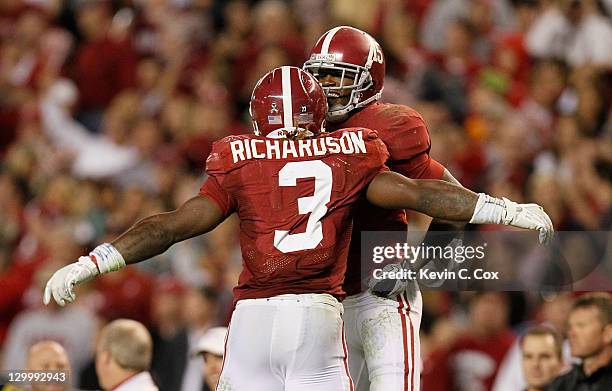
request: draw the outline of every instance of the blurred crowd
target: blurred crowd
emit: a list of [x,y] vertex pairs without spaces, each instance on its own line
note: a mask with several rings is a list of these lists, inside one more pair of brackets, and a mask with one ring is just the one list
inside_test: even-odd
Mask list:
[[[444,164],[466,187],[523,202],[538,202],[549,214],[558,230],[610,230],[612,211],[612,0],[363,0],[357,8],[352,0],[249,1],[243,0],[0,0],[0,348],[5,368],[24,368],[28,348],[38,340],[59,340],[68,352],[77,383],[87,390],[97,387],[92,358],[98,329],[111,319],[130,318],[146,324],[153,337],[153,376],[165,390],[199,390],[202,385],[200,362],[189,353],[209,327],[227,324],[231,303],[231,291],[241,267],[236,220],[230,219],[209,235],[179,244],[155,259],[102,277],[81,291],[75,306],[42,308],[42,289],[51,272],[73,260],[98,243],[112,239],[143,216],[173,209],[197,193],[204,179],[203,167],[213,141],[228,135],[250,132],[248,104],[253,84],[270,69],[282,65],[301,66],[317,38],[333,25],[346,24],[369,31],[382,45],[388,66],[383,101],[410,105],[423,114],[432,136],[432,156]],[[493,353],[498,364],[512,346],[520,326],[528,322],[547,320],[563,329],[563,320],[572,297],[568,295],[545,297],[537,293],[494,294],[482,300],[439,292],[426,292],[423,334],[426,377],[437,374],[428,363],[446,359],[444,349],[474,327],[500,348]]]

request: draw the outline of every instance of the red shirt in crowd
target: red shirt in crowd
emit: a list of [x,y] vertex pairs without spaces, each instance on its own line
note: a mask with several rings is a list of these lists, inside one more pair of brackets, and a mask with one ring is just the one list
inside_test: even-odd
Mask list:
[[107,37],[99,40],[86,42],[79,46],[74,67],[74,79],[79,89],[80,97],[80,109],[85,110],[105,108],[116,94],[124,89],[134,86],[137,61],[137,57],[130,40],[117,41]]
[[463,391],[486,391],[491,390],[499,367],[507,352],[513,344],[515,339],[515,334],[509,330],[504,330],[488,337],[481,337],[471,334],[467,334],[459,338],[449,349],[434,351],[424,361],[422,376],[422,386],[424,390],[433,391],[446,391],[450,390]]
[[101,276],[95,280],[95,286],[96,298],[100,300],[95,303],[96,308],[99,315],[107,319],[128,318],[136,320],[148,325],[150,322],[150,298],[152,294],[154,283],[152,277],[136,268],[130,267],[123,270],[119,273],[112,273]]

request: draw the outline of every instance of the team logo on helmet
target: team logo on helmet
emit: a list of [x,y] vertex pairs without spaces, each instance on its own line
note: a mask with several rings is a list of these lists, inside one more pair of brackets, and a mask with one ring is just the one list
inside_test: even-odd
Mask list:
[[277,102],[272,102],[271,107],[270,113],[272,114],[280,112],[279,111]]

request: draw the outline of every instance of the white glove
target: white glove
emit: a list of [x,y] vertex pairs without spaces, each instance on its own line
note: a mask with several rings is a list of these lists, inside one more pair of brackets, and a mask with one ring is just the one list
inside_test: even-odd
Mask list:
[[46,284],[43,301],[46,306],[50,301],[52,296],[59,306],[64,306],[66,302],[70,303],[74,301],[76,297],[73,286],[90,280],[99,274],[98,268],[92,260],[90,256],[81,256],[77,262],[67,265],[56,271]]
[[[408,279],[377,279],[372,276],[367,281],[368,288],[371,293],[377,296],[395,299],[397,295],[407,290],[408,287],[415,282]],[[384,272],[395,272],[397,276],[403,269],[404,262],[399,263],[391,263],[384,266],[382,270]]]
[[80,257],[77,262],[67,265],[55,272],[47,284],[45,289],[43,301],[46,306],[49,303],[52,295],[59,306],[64,306],[66,302],[70,303],[74,301],[76,297],[73,289],[75,285],[88,281],[98,275],[116,271],[126,266],[125,261],[122,256],[114,246],[108,243],[103,243],[95,248],[89,255]]
[[502,224],[514,226],[520,228],[539,231],[539,239],[540,243],[547,243],[551,240],[554,233],[554,228],[551,220],[542,207],[536,204],[519,204],[506,198],[498,199],[482,193],[479,196],[475,210],[470,223],[477,224]]
[[503,222],[504,224],[526,229],[535,230],[539,230],[539,239],[540,243],[549,243],[553,236],[554,232],[553,224],[550,218],[541,206],[537,204],[518,204],[505,198],[503,198],[506,204],[506,212],[503,218]]
[[[451,271],[458,269],[462,262],[458,262],[456,259],[451,257],[447,259],[443,257],[440,259],[434,256],[431,260],[421,267],[421,268],[436,272]],[[446,281],[446,279],[440,277],[435,279],[431,278],[419,280],[419,285],[428,287],[429,288],[440,288]],[[454,250],[459,247],[463,247],[463,240],[459,238],[454,238],[449,243],[444,246],[444,249],[449,248]]]

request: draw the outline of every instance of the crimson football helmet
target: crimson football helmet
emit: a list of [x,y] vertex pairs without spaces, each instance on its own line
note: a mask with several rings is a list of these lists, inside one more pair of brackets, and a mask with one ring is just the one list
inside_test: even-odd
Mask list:
[[324,126],[327,109],[326,97],[321,86],[313,76],[297,67],[283,66],[275,69],[268,73],[259,80],[254,89],[251,97],[249,111],[252,119],[255,134],[271,137],[301,137],[315,136],[324,131]]
[[[330,122],[337,122],[342,120],[352,111],[380,99],[384,85],[385,67],[385,61],[382,49],[375,39],[365,32],[349,26],[339,26],[328,31],[322,35],[312,49],[309,58],[304,64],[304,69],[318,78],[324,74],[331,74],[341,77],[341,86],[323,87],[327,98],[337,98],[345,90],[350,90],[350,96],[347,104],[340,107],[330,107],[327,118]],[[353,79],[352,83],[345,84],[347,77]]]

